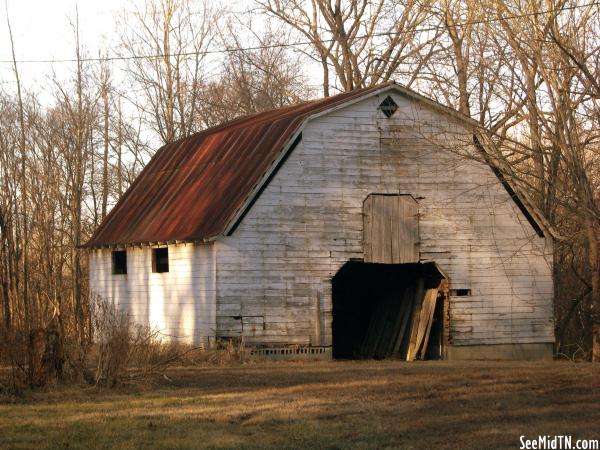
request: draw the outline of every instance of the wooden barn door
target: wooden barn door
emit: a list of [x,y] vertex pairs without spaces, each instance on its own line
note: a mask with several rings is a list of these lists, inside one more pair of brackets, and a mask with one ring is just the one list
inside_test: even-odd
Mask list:
[[399,264],[419,262],[418,211],[418,203],[409,195],[370,194],[363,203],[364,230],[364,261],[372,263]]

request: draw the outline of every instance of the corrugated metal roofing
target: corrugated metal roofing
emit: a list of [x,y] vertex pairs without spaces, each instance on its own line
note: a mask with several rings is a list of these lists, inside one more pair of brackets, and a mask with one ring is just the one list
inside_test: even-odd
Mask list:
[[197,241],[222,234],[230,221],[268,171],[307,117],[384,88],[394,83],[387,83],[376,86],[266,112],[243,118],[212,128],[164,146],[159,150],[84,246],[95,247],[111,245],[180,241]]

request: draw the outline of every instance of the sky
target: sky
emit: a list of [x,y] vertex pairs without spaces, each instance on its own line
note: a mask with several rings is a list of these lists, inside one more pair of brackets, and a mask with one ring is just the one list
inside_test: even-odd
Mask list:
[[[7,21],[7,6],[11,24],[17,60],[73,59],[75,50],[73,27],[69,24],[75,17],[76,5],[79,11],[80,37],[82,45],[87,48],[90,55],[96,56],[100,48],[115,45],[114,37],[117,17],[130,2],[119,0],[103,0],[99,1],[87,0],[53,0],[49,1],[37,0],[6,0],[7,4],[0,5],[0,61],[12,60]],[[60,75],[70,69],[68,63],[23,63],[19,64],[20,73],[24,87],[34,85],[41,87],[53,70]],[[11,81],[12,65],[2,62],[0,66],[0,82]]]
[[[145,0],[5,0],[0,2],[0,83],[8,86],[14,84],[11,49],[7,23],[7,9],[9,15],[15,47],[16,58],[19,62],[19,72],[23,86],[41,93],[54,72],[60,79],[74,70],[76,64],[61,62],[50,63],[44,62],[24,62],[34,60],[56,60],[73,59],[75,55],[75,43],[73,27],[76,9],[78,10],[81,45],[89,57],[97,57],[101,49],[107,49],[113,54],[118,44],[118,23],[125,11],[132,11],[143,4]],[[218,5],[225,6],[231,11],[241,10],[248,4],[248,0],[214,0]]]
[[[80,46],[84,50],[83,57],[95,58],[107,51],[109,55],[116,55],[119,51],[119,30],[123,28],[119,24],[124,16],[136,10],[144,10],[143,5],[148,0],[0,0],[0,90],[11,93],[16,92],[16,83],[13,68],[10,39],[7,22],[7,13],[10,20],[21,84],[23,91],[28,94],[33,94],[41,105],[51,105],[55,102],[56,85],[54,80],[64,81],[73,78],[76,70],[75,38],[74,25],[77,10],[79,19]],[[208,0],[229,12],[245,11],[251,4],[250,0]],[[116,86],[128,90],[123,64],[113,63],[111,77]],[[135,122],[139,119],[139,112],[129,104],[124,103],[123,107],[125,115]],[[259,17],[252,22],[254,30],[259,31],[264,25]],[[212,62],[216,63],[220,57],[216,54]],[[209,76],[214,70],[207,66]]]

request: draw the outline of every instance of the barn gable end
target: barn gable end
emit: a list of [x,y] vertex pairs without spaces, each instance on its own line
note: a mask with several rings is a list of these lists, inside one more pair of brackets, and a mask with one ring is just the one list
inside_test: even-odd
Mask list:
[[[363,258],[363,202],[371,193],[410,194],[419,200],[420,260],[437,262],[451,279],[450,320],[450,339],[454,346],[504,345],[521,347],[533,344],[546,352],[553,340],[551,256],[552,240],[540,237],[489,167],[479,162],[466,160],[427,141],[415,129],[415,122],[421,127],[445,121],[454,134],[460,128],[470,137],[468,128],[447,115],[400,94],[392,95],[400,109],[388,120],[378,109],[384,94],[374,96],[311,120],[302,130],[302,138],[231,235],[217,241],[217,331],[223,336],[246,333],[247,341],[315,345],[331,345],[332,298],[331,279],[346,262]],[[264,329],[244,332],[237,317],[264,316]]]

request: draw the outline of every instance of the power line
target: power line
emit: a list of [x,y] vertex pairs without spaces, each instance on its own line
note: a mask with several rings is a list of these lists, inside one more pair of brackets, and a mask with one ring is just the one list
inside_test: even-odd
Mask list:
[[[180,52],[167,54],[116,56],[112,56],[85,58],[50,59],[30,60],[17,60],[16,63],[47,63],[49,64],[60,63],[121,61],[147,59],[154,59],[170,57],[193,56],[203,56],[215,54],[228,54],[238,52],[261,50],[275,48],[288,48],[312,45],[313,41],[301,41],[299,42],[241,47],[199,51]],[[420,28],[418,27],[413,30],[405,30],[375,33],[364,35],[356,36],[356,39],[368,39],[374,37],[379,37],[392,36],[413,33],[419,33],[444,30],[448,27],[453,28],[460,28],[464,26],[494,23],[503,20],[511,20],[542,15],[557,12],[586,8],[592,6],[600,6],[600,2],[593,2],[580,5],[565,6],[559,9],[552,9],[540,11],[532,13],[526,13],[459,23],[450,26],[442,25],[431,26]],[[336,39],[325,39],[318,42],[325,44],[334,42]],[[0,63],[12,64],[16,61],[10,60],[0,60]]]

